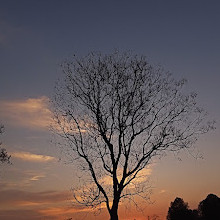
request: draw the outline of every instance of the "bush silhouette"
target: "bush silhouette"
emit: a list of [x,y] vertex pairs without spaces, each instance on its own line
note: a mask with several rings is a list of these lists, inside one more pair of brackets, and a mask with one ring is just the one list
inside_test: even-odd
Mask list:
[[198,210],[193,210],[189,209],[188,205],[182,198],[178,198],[178,197],[172,202],[171,203],[168,211],[167,220],[220,220],[220,198],[217,196],[213,194],[209,194],[204,200],[200,202],[198,206]]
[[220,220],[220,198],[217,196],[213,194],[209,194],[206,198],[206,199],[200,202],[198,208],[198,212],[201,220]]
[[192,210],[188,209],[188,203],[185,203],[183,199],[178,197],[173,201],[175,202],[171,202],[170,207],[168,211],[167,220],[193,220],[194,218],[195,213]]

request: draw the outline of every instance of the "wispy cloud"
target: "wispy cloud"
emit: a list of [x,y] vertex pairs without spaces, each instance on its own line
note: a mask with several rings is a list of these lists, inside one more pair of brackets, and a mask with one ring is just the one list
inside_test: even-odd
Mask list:
[[[40,219],[46,217],[46,219],[64,219],[64,215],[67,216],[72,216],[76,213],[87,212],[91,210],[87,208],[78,207],[74,207],[70,205],[70,199],[71,195],[70,191],[50,191],[34,192],[19,190],[0,190],[0,208],[1,206],[0,213],[0,219],[3,215],[5,219],[10,219],[10,216],[14,216],[14,218],[22,216],[23,211],[28,219]],[[29,212],[26,211],[29,210]],[[17,217],[16,215],[17,212]]]
[[34,176],[29,180],[33,181],[37,181],[41,178],[46,177],[43,175],[36,175],[38,176]]
[[[6,220],[10,220],[19,219],[17,218],[24,220],[36,220],[43,219],[43,216],[36,210],[30,209],[28,210],[24,208],[25,209],[11,209],[13,210],[8,209],[4,210],[0,210],[0,218]],[[57,220],[59,219],[51,218],[47,218],[47,220]]]
[[20,169],[16,167],[13,166],[10,168],[10,172],[5,174],[3,179],[1,179],[0,188],[2,190],[24,189],[25,189],[28,187],[33,186],[36,182],[48,177],[48,173],[41,170],[26,170]]
[[40,214],[41,213],[45,215],[52,216],[58,216],[64,214],[62,213],[69,214],[74,214],[80,212],[89,212],[93,211],[89,208],[83,207],[85,208],[76,208],[70,207],[72,208],[60,207],[56,207],[54,208],[55,207],[51,208],[40,210]]
[[[151,166],[147,167],[141,170],[137,176],[133,181],[135,184],[144,182],[144,180],[145,182],[147,178],[148,179],[152,172],[152,166],[150,167]],[[99,181],[104,185],[111,185],[112,183],[112,177],[105,175],[107,176],[101,177],[103,178]],[[118,173],[118,175],[119,181],[122,177],[122,173],[123,171],[121,168]]]
[[167,190],[163,189],[159,191],[159,194],[162,194],[167,192]]
[[15,152],[10,154],[13,156],[11,157],[27,161],[36,162],[46,162],[55,160],[55,158],[50,156],[44,155],[34,154],[27,152]]
[[133,183],[138,184],[145,182],[149,177],[152,173],[152,164],[151,166],[149,165],[150,166],[146,167],[139,172],[137,176],[134,180]]
[[51,112],[49,109],[49,98],[45,96],[41,96],[43,97],[35,98],[31,98],[23,100],[0,100],[0,117],[4,119],[9,123],[12,125],[23,126],[36,129],[48,128],[49,126],[52,122]]
[[0,206],[3,207],[7,208],[9,204],[16,206],[37,206],[37,205],[41,206],[47,204],[51,204],[55,205],[56,203],[60,203],[68,201],[68,199],[70,196],[70,192],[66,191],[49,191],[35,192],[31,192],[20,190],[0,190],[1,197],[0,198]]

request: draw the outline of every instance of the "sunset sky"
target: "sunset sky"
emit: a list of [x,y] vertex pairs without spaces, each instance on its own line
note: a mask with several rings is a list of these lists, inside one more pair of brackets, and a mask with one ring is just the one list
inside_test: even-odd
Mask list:
[[[62,73],[60,65],[66,58],[70,58],[73,54],[84,55],[91,51],[111,52],[115,49],[123,50],[131,50],[135,53],[146,55],[151,63],[161,65],[178,79],[184,78],[188,79],[187,90],[198,92],[198,103],[208,111],[210,119],[215,119],[217,129],[201,137],[192,151],[178,154],[170,154],[150,166],[147,174],[152,187],[151,202],[144,204],[144,209],[141,213],[132,207],[120,206],[120,220],[146,220],[148,216],[158,215],[160,219],[164,220],[171,201],[178,197],[184,198],[191,208],[197,208],[198,203],[210,193],[220,196],[220,124],[220,4],[218,0],[186,0],[182,1],[166,0],[72,0],[0,0],[0,124],[5,125],[5,131],[0,137],[2,144],[12,156],[12,165],[0,165],[0,219],[9,220],[36,220],[40,219],[61,220],[71,217],[75,220],[98,220],[109,219],[105,210],[99,215],[95,215],[85,208],[72,205],[71,187],[77,182],[75,173],[77,168],[74,163],[68,163],[65,153],[56,143],[53,134],[48,130],[51,123],[50,99],[53,95],[55,83]],[[196,155],[201,159],[194,159]]]

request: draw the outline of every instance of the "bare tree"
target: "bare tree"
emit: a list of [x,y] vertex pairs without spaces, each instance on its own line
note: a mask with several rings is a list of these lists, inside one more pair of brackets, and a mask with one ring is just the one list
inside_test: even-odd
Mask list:
[[91,182],[83,182],[82,186],[74,189],[74,196],[77,202],[83,205],[95,208],[100,207],[103,202],[106,206],[112,220],[118,220],[118,207],[122,198],[132,199],[137,195],[144,197],[146,192],[142,179],[144,172],[153,159],[159,156],[163,156],[167,151],[178,151],[192,146],[199,135],[207,132],[214,127],[205,121],[206,113],[196,105],[196,93],[185,94],[183,88],[185,80],[175,81],[172,76],[161,68],[150,65],[144,56],[133,55],[132,53],[123,53],[115,52],[109,55],[104,55],[100,53],[91,53],[84,57],[79,58],[74,56],[73,60],[64,62],[62,66],[65,77],[56,87],[54,99],[54,114],[55,121],[59,126],[58,133],[65,141],[67,152],[73,159],[78,161],[81,169],[87,173],[86,178],[90,178]]
[[[2,144],[0,141],[0,162],[3,163],[10,163],[10,160],[11,156],[9,155],[8,154],[6,150],[7,149],[1,148],[1,144]],[[0,125],[0,134],[2,134],[4,130],[4,126],[2,125]]]

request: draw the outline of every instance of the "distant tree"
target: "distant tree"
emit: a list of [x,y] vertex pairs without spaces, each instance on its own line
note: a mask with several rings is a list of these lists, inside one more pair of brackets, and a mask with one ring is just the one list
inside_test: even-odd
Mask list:
[[188,204],[189,203],[185,203],[183,199],[178,197],[173,201],[175,202],[171,202],[170,207],[168,211],[167,220],[194,220],[195,218],[193,211],[189,209]]
[[[9,155],[8,154],[6,150],[7,149],[2,148],[1,145],[2,144],[0,141],[0,162],[3,163],[10,163],[10,160],[11,156]],[[0,134],[2,134],[4,130],[4,126],[2,125],[0,125]]]
[[138,195],[145,199],[149,197],[146,186],[140,178],[145,168],[151,163],[153,158],[160,157],[169,151],[177,151],[191,147],[200,135],[210,130],[213,126],[205,121],[205,113],[196,103],[196,93],[184,94],[183,89],[186,80],[174,80],[172,76],[161,68],[153,67],[144,56],[133,55],[129,53],[115,52],[105,56],[100,53],[93,53],[81,58],[74,56],[73,60],[64,62],[62,66],[64,74],[64,80],[57,84],[54,100],[54,118],[59,128],[58,133],[64,140],[63,145],[67,146],[67,154],[79,162],[82,171],[86,172],[87,184],[83,182],[81,186],[74,189],[74,197],[77,202],[88,207],[99,208],[104,202],[110,215],[111,220],[118,220],[118,209],[121,199],[129,199],[135,202],[134,197]]
[[205,200],[201,201],[198,207],[198,212],[201,220],[219,220],[220,218],[220,198],[217,196],[213,194],[209,194]]

